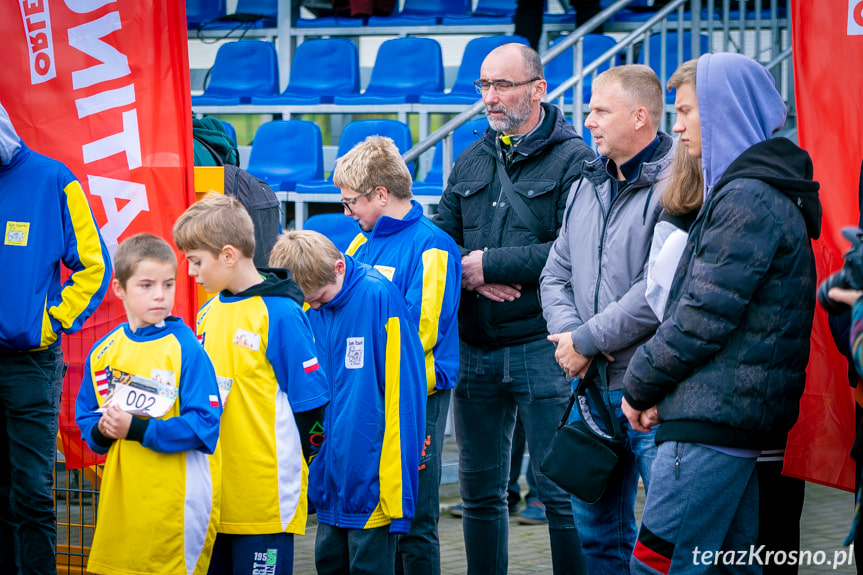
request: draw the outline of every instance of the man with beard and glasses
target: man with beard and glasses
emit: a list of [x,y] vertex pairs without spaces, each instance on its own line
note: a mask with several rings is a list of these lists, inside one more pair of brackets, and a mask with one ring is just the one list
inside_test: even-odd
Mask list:
[[569,400],[569,383],[554,357],[555,346],[549,341],[539,299],[539,276],[562,221],[568,190],[581,175],[582,164],[595,156],[556,107],[541,102],[547,88],[538,52],[522,44],[507,44],[492,51],[481,64],[481,78],[474,83],[485,104],[490,128],[457,159],[440,202],[436,223],[454,238],[463,257],[462,294],[459,309],[460,368],[454,392],[454,420],[459,451],[459,472],[468,573],[506,574],[508,562],[508,526],[507,489],[510,467],[510,449],[517,411],[523,421],[540,500],[546,505],[554,573],[584,573],[584,563],[568,494],[538,471]]

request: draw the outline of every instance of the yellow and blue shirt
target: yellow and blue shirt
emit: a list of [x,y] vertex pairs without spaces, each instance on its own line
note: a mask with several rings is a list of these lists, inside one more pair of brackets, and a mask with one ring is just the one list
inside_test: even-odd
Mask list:
[[405,297],[411,321],[417,328],[424,352],[428,393],[454,388],[459,365],[458,328],[458,310],[461,293],[461,254],[453,239],[423,215],[421,205],[413,200],[411,209],[403,219],[381,216],[370,233],[357,235],[346,252],[361,262],[372,266],[394,283]]
[[390,525],[390,533],[408,533],[416,505],[419,458],[425,430],[426,383],[422,347],[399,289],[374,269],[346,255],[346,272],[343,286],[333,299],[316,310],[307,310],[315,338],[318,357],[327,376],[332,396],[324,420],[325,442],[310,468],[309,499],[317,509],[318,522],[348,529],[375,528]]
[[[0,245],[0,268],[14,274],[14,280],[4,283],[4,296],[0,301],[0,351],[28,351],[46,348],[58,343],[62,333],[72,333],[78,330],[101,303],[111,279],[111,264],[109,255],[80,183],[62,163],[32,151],[14,135],[7,117],[3,111],[0,115],[0,150],[14,155],[0,155],[0,224],[4,238]],[[61,263],[72,272],[65,282],[61,282]]]
[[[220,467],[218,455],[213,455],[218,439],[221,408],[213,366],[191,331],[179,318],[168,317],[162,325],[139,328],[134,334],[125,323],[117,327],[94,345],[86,362],[84,375],[76,405],[76,420],[88,444],[96,453],[108,453],[102,478],[97,524],[87,567],[90,572],[104,574],[148,573],[158,575],[205,575],[209,563],[218,520]],[[143,378],[178,388],[177,398],[166,414],[159,418],[144,419],[146,426],[140,441],[125,439],[112,441],[98,433],[97,426],[101,414],[96,411],[109,397],[116,375]]]
[[307,516],[306,496],[308,471],[294,414],[315,409],[327,403],[330,395],[325,376],[319,366],[309,321],[296,299],[302,299],[300,290],[284,270],[269,270],[264,282],[236,295],[223,291],[203,305],[198,314],[197,333],[214,364],[217,377],[232,386],[225,402],[219,447],[222,457],[222,505],[219,532],[233,534],[304,533]]

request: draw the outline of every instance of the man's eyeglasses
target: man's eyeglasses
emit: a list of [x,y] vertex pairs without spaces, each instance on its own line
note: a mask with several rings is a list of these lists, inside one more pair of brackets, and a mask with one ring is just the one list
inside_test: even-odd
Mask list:
[[367,191],[354,197],[350,199],[341,199],[340,202],[343,206],[343,209],[347,210],[348,214],[353,214],[352,205],[356,203],[360,198],[367,196],[371,194],[375,191],[374,187]]
[[474,82],[474,85],[478,94],[486,93],[493,87],[498,94],[505,94],[515,87],[531,83],[539,80],[542,78],[536,77],[532,78],[532,79],[520,82],[515,82],[504,80],[486,81],[488,80],[478,80]]

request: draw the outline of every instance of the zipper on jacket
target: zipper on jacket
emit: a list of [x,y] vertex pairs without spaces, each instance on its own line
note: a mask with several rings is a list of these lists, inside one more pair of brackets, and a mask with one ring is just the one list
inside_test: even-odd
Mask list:
[[[332,333],[333,331],[333,323],[332,319],[334,312],[327,310],[320,310],[331,316],[328,320],[328,324],[326,348],[333,351]],[[339,527],[340,520],[339,507],[335,498],[333,500],[333,510],[335,527]],[[329,374],[334,374],[333,367],[333,358],[332,353],[327,353],[327,369]],[[332,449],[328,449],[326,462],[327,464],[327,474],[331,473],[333,468],[331,459]],[[336,493],[337,491],[329,478],[326,478],[326,482],[330,485],[331,493]],[[335,388],[333,385],[331,396],[331,404],[334,404],[336,399]],[[335,413],[335,408],[331,411]],[[324,441],[327,441],[326,436]]]
[[[614,204],[620,195],[619,190],[615,190],[614,196],[610,202],[608,211],[603,220],[603,228],[598,249],[598,274],[595,286],[594,303],[594,314],[599,313],[598,305],[598,301],[602,275],[602,261],[603,251],[607,228],[607,225],[612,213]],[[601,200],[599,197],[598,189],[594,186],[595,195],[596,195],[601,207]],[[617,188],[617,180],[611,179],[611,185]]]

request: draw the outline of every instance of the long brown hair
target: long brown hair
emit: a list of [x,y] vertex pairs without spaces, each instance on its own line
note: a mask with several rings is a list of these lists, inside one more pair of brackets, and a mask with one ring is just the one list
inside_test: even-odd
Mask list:
[[703,201],[703,177],[701,169],[701,159],[693,157],[688,153],[686,146],[678,145],[672,165],[670,181],[661,199],[661,205],[666,212],[675,215],[683,215],[701,208]]

